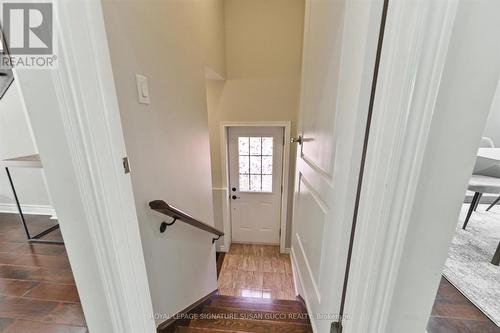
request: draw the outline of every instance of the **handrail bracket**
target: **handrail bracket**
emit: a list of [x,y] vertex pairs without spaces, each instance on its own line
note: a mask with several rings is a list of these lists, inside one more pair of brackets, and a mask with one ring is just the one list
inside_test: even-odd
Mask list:
[[172,226],[178,219],[177,217],[173,217],[173,221],[169,223],[168,223],[164,221],[161,223],[160,228],[160,232],[163,233],[164,233],[166,229],[168,226]]

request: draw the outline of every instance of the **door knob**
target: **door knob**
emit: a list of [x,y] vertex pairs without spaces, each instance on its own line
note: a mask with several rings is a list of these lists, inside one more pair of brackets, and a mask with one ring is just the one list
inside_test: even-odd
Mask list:
[[232,198],[234,200],[241,198],[235,195],[233,195]]
[[301,135],[299,135],[298,138],[291,138],[291,143],[299,143],[297,144],[302,145],[303,141],[303,139]]

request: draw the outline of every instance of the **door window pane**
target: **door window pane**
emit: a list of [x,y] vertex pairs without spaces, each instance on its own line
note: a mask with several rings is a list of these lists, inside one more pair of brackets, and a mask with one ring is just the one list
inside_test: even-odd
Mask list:
[[262,157],[260,156],[250,156],[250,174],[254,174],[258,175],[262,174],[261,167],[261,161]]
[[256,192],[260,192],[261,190],[261,175],[250,175],[250,191]]
[[239,155],[249,155],[249,138],[247,137],[239,137],[238,140]]
[[263,137],[262,140],[262,155],[268,155],[272,156],[273,154],[273,138],[271,137]]
[[262,156],[262,174],[272,175],[273,167],[273,157],[271,156]]
[[240,155],[239,160],[239,174],[250,174],[249,157],[244,155]]
[[259,137],[251,137],[250,140],[250,155],[261,155],[261,138]]
[[239,177],[239,185],[240,191],[247,192],[245,191],[249,191],[249,175],[245,174],[240,174]]
[[267,192],[272,192],[272,176],[270,175],[262,175],[262,191]]
[[273,137],[238,137],[239,183],[239,191],[262,192],[272,192],[273,157]]

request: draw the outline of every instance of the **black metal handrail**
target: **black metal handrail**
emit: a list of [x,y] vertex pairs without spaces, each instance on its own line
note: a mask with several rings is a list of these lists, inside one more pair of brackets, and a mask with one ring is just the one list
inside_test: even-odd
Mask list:
[[171,226],[178,220],[182,221],[192,226],[208,232],[219,237],[211,239],[213,244],[218,239],[225,234],[221,231],[211,226],[200,221],[188,214],[168,204],[162,200],[154,200],[149,203],[150,208],[153,210],[173,218],[173,221],[169,223],[163,221],[159,228],[161,233],[165,232],[167,226]]

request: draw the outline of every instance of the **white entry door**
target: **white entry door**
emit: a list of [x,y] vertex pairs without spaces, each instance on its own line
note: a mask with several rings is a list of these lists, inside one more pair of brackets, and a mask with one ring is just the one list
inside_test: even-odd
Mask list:
[[370,96],[370,92],[375,62],[382,7],[380,1],[307,0],[306,4],[301,101],[299,132],[304,138],[298,147],[292,239],[292,255],[301,286],[300,290],[312,315],[311,320],[315,332],[330,332],[331,323],[337,321],[334,315],[339,314],[355,203]]
[[283,128],[277,127],[230,127],[229,132],[229,156],[230,184],[229,189],[231,205],[232,242],[274,244],[280,244],[280,228],[283,161]]

